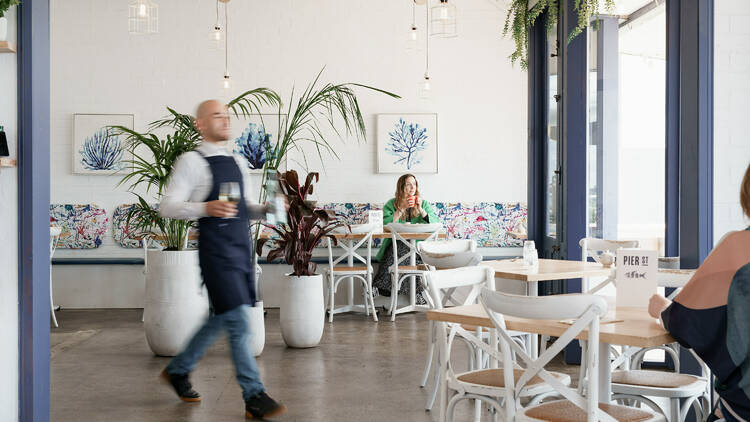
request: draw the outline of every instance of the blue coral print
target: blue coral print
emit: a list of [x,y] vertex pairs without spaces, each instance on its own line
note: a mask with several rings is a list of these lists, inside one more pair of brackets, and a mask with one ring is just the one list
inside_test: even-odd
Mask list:
[[243,132],[241,136],[235,139],[235,151],[239,153],[246,158],[250,165],[250,170],[262,170],[266,161],[271,158],[272,140],[272,134],[267,133],[263,124],[249,123]]
[[85,138],[85,140],[79,151],[81,162],[84,169],[92,171],[118,171],[125,169],[125,164],[122,159],[124,150],[124,146],[118,137],[111,134],[109,128],[102,128],[91,136]]
[[396,158],[393,163],[405,165],[406,169],[410,170],[422,162],[423,155],[420,153],[427,149],[428,145],[429,136],[427,132],[427,128],[421,127],[416,123],[408,123],[401,118],[399,118],[392,131],[388,133],[389,137],[388,145],[385,149],[388,153]]

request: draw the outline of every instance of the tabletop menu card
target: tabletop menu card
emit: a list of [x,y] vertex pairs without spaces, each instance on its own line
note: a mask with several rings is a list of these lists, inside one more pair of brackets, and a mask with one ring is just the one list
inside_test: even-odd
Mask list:
[[368,210],[368,224],[373,225],[374,229],[374,233],[383,233],[383,210]]
[[617,250],[616,271],[616,307],[630,307],[647,308],[651,296],[657,292],[658,254],[655,250],[622,248]]

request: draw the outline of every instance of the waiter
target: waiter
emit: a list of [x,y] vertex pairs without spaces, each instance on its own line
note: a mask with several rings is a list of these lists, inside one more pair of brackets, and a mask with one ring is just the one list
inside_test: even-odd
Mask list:
[[[268,396],[261,381],[257,366],[249,347],[251,334],[249,312],[255,301],[254,272],[251,261],[248,219],[261,219],[268,207],[250,202],[250,178],[247,170],[248,164],[240,157],[235,155],[225,146],[230,136],[229,116],[225,106],[215,99],[200,103],[196,113],[195,126],[202,135],[203,143],[195,150],[184,154],[177,159],[159,209],[160,216],[188,220],[199,219],[199,256],[202,275],[214,312],[190,341],[185,349],[168,364],[162,375],[173,387],[180,399],[187,402],[197,402],[201,400],[200,394],[193,389],[188,376],[199,360],[223,330],[227,331],[238,382],[242,389],[247,418],[269,418],[283,414],[287,408]],[[240,200],[236,203],[218,200],[221,183],[238,183],[240,188]]]

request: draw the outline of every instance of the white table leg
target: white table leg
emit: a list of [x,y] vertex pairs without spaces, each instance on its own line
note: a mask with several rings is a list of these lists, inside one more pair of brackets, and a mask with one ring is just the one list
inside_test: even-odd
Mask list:
[[599,400],[600,403],[610,403],[612,393],[611,388],[611,374],[609,356],[610,344],[599,341],[598,357],[597,361]]
[[[538,346],[539,336],[536,334],[530,334],[530,347],[529,354],[533,360],[538,358]],[[538,296],[538,282],[534,281],[528,281],[527,284],[527,296]]]
[[[409,278],[410,284],[410,304],[413,310],[416,305],[416,276],[412,276]],[[411,245],[410,258],[410,265],[415,267],[416,263],[416,240],[410,240]]]

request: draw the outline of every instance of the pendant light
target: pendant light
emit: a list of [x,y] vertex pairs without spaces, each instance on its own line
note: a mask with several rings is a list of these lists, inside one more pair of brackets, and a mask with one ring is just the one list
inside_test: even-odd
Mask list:
[[228,0],[220,0],[224,3],[225,19],[225,34],[224,38],[225,56],[225,70],[222,81],[222,88],[225,90],[229,90],[231,87],[231,78],[229,73],[228,60],[229,55],[228,42]]
[[[433,87],[430,79],[429,72],[429,36],[425,36],[425,72],[422,80],[420,80],[417,86],[417,91],[418,97],[424,100],[429,100],[432,94]],[[427,26],[429,20],[429,9],[425,8],[426,17],[425,21]]]
[[223,36],[222,33],[222,29],[220,21],[219,6],[220,1],[216,0],[216,20],[214,26],[210,32],[209,37],[210,41],[214,43],[217,49],[223,49],[224,45],[222,41]]
[[128,32],[131,34],[149,34],[158,33],[158,5],[150,0],[131,0],[128,7]]
[[419,37],[419,33],[416,24],[415,11],[417,0],[413,0],[412,5],[412,21],[410,29],[408,34],[407,41],[407,51],[420,51]]
[[449,0],[440,0],[436,6],[433,6],[431,12],[432,16],[430,30],[430,35],[447,38],[457,36],[457,26],[456,9],[455,5],[449,2]]

